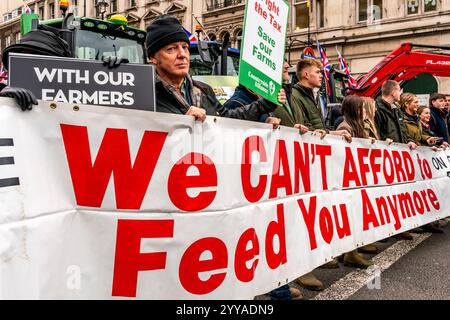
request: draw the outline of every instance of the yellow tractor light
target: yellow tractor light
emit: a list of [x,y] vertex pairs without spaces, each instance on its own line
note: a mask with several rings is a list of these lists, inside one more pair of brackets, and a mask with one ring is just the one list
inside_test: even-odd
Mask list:
[[127,18],[122,15],[116,14],[118,15],[114,15],[109,18],[108,21],[114,24],[122,26],[127,26],[128,24]]

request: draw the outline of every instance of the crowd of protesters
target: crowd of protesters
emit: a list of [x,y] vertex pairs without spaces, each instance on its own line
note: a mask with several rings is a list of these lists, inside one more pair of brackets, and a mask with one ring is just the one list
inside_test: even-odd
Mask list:
[[[322,138],[328,134],[343,136],[349,143],[354,138],[370,139],[374,142],[380,140],[407,144],[412,150],[420,146],[449,148],[450,97],[436,93],[431,96],[429,105],[420,106],[418,97],[411,93],[401,93],[401,86],[395,81],[389,80],[384,83],[381,90],[381,96],[374,100],[368,97],[348,96],[343,100],[340,112],[342,116],[336,123],[335,130],[330,130],[325,125],[324,117],[318,102],[317,89],[322,86],[323,72],[321,63],[314,59],[305,59],[298,62],[296,69],[297,83],[291,84],[288,72],[289,64],[285,63],[283,77],[284,85],[278,96],[279,106],[259,96],[244,86],[239,85],[230,100],[223,105],[219,103],[211,87],[201,82],[192,80],[189,74],[190,63],[189,46],[189,39],[178,20],[168,15],[164,15],[154,20],[147,30],[146,46],[149,60],[156,67],[156,111],[161,112],[190,115],[203,122],[208,115],[271,123],[275,127],[279,125],[297,128],[301,134],[312,131],[320,134]],[[363,253],[376,253],[378,249],[375,243],[344,254],[339,258],[328,263],[322,268],[339,268],[339,259],[347,266],[359,268],[367,268],[373,264]],[[31,110],[32,104],[38,103],[31,92],[25,89],[7,87],[1,92],[0,96],[14,97],[24,110]],[[307,289],[319,291],[324,289],[322,282],[311,272],[296,279],[296,283]],[[302,293],[297,289],[284,286],[269,293],[272,299],[291,299],[300,298]],[[413,230],[413,232],[443,232],[435,223]],[[408,231],[396,236],[407,241],[414,239]]]

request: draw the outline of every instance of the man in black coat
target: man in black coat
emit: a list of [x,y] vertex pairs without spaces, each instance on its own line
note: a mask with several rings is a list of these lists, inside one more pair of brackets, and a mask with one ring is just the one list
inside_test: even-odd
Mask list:
[[[231,110],[222,106],[216,97],[212,88],[206,84],[192,79],[189,75],[190,62],[189,39],[179,21],[174,17],[167,15],[162,15],[153,21],[147,29],[147,36],[146,41],[147,53],[151,63],[156,66],[156,81],[155,85],[156,95],[156,111],[168,113],[191,115],[198,119],[203,121],[207,115],[218,116],[257,121],[262,115],[270,113],[276,109],[277,105],[265,99],[260,99],[250,104]],[[283,89],[277,96],[282,104],[286,99]]]
[[449,134],[447,122],[446,96],[438,93],[433,93],[430,98],[430,109],[431,113],[430,124],[430,129],[434,132],[435,136],[442,138],[445,142],[449,143]]
[[[9,53],[20,53],[60,57],[73,57],[73,56],[68,43],[52,31],[44,29],[37,29],[31,31],[22,37],[20,41],[7,47],[2,53],[2,60],[3,66],[7,69],[9,69]],[[0,97],[7,97],[14,98],[23,111],[32,110],[32,106],[38,104],[37,100],[32,92],[25,88],[4,87],[0,93]],[[122,63],[127,63],[129,60],[116,57],[104,57],[103,59],[104,65],[110,69],[118,67]]]

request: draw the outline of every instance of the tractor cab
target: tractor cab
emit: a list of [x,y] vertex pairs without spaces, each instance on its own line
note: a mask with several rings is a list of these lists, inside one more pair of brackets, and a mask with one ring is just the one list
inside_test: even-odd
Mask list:
[[21,17],[21,31],[23,35],[32,30],[39,29],[51,31],[63,39],[68,43],[74,58],[93,60],[101,60],[105,57],[115,57],[128,59],[130,63],[145,64],[147,61],[145,51],[145,41],[146,35],[145,31],[134,28],[128,26],[126,18],[119,15],[112,16],[108,21],[98,19],[83,17],[75,17],[71,12],[63,18],[41,21],[36,13],[24,13]]
[[214,75],[223,76],[238,76],[239,74],[240,50],[233,48],[226,48],[225,54],[221,43],[213,41],[199,41],[197,42],[191,42],[190,51],[191,68],[190,72],[192,76],[210,76]]

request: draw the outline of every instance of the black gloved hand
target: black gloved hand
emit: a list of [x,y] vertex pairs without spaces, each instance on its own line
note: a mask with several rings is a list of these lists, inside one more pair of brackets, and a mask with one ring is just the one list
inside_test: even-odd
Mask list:
[[122,63],[129,63],[129,60],[125,58],[119,58],[115,56],[111,57],[112,56],[108,56],[106,57],[102,57],[103,64],[109,68],[110,69],[119,67]]
[[264,98],[261,98],[258,100],[264,108],[267,113],[272,112],[273,112],[277,109],[278,105]]
[[38,102],[34,94],[29,90],[24,88],[6,87],[0,92],[0,97],[7,97],[14,98],[23,111],[30,110],[32,110],[32,104],[36,105],[39,103]]

